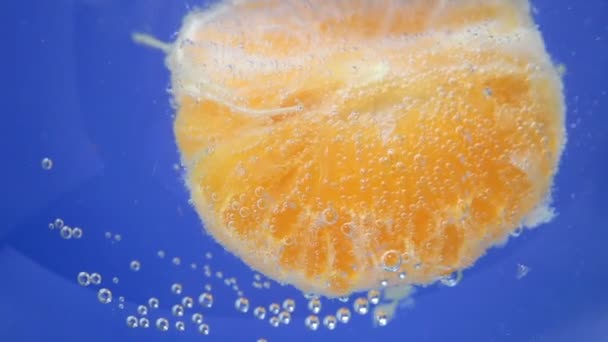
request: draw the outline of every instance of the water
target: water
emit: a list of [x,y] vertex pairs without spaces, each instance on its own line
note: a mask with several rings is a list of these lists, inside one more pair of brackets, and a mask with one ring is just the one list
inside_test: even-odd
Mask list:
[[[41,340],[197,340],[202,333],[208,340],[267,341],[299,340],[470,341],[602,341],[608,334],[608,297],[604,287],[608,280],[608,263],[605,195],[608,189],[607,137],[608,88],[604,79],[608,72],[608,3],[604,1],[534,1],[537,19],[552,57],[565,66],[568,142],[557,177],[554,204],[558,215],[551,223],[516,234],[505,247],[492,249],[452,287],[435,285],[417,290],[411,303],[397,309],[397,317],[384,326],[386,310],[378,313],[364,294],[353,295],[349,302],[323,300],[319,314],[308,310],[308,299],[294,289],[259,277],[203,234],[200,220],[188,202],[172,131],[172,110],[166,90],[170,77],[162,64],[162,54],[133,44],[130,32],[145,31],[168,41],[195,2],[90,0],[53,2],[32,0],[13,3],[14,15],[2,24],[15,40],[9,40],[6,56],[17,56],[14,62],[3,63],[10,80],[5,82],[6,106],[2,128],[3,169],[0,240],[0,340],[36,341]],[[234,308],[241,290],[250,308],[246,314]],[[199,305],[199,296],[206,291],[213,295],[211,308]],[[87,287],[78,284],[81,271],[89,275]],[[111,293],[111,303],[104,290],[100,304],[99,290],[108,288]],[[369,312],[360,316],[361,296]],[[266,314],[261,320],[254,313],[260,306]],[[294,300],[293,312],[284,304],[287,299]],[[139,305],[147,305],[145,318],[139,312]],[[350,310],[347,326],[343,322],[346,310]],[[171,291],[177,282],[182,290]]]

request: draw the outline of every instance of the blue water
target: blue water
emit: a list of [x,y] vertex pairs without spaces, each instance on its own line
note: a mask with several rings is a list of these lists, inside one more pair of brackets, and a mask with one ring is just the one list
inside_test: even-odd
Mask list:
[[[188,294],[196,296],[207,282],[213,283],[216,304],[212,310],[201,310],[212,329],[206,340],[221,341],[291,340],[348,341],[608,341],[608,155],[608,0],[567,1],[561,0],[535,0],[536,16],[552,57],[567,66],[566,78],[568,143],[556,181],[554,204],[559,214],[555,220],[510,241],[506,247],[492,250],[466,273],[462,282],[454,288],[431,287],[417,292],[414,307],[399,310],[398,317],[385,328],[374,328],[369,316],[356,318],[332,332],[322,327],[314,333],[304,328],[303,319],[308,314],[302,296],[292,288],[272,284],[271,290],[247,290],[252,306],[291,297],[297,300],[297,308],[289,326],[276,328],[233,309],[233,294],[220,282],[203,277],[204,251],[213,253],[212,267],[236,278],[247,289],[253,273],[203,235],[197,214],[187,204],[188,195],[173,165],[179,161],[171,130],[172,112],[167,91],[169,79],[160,53],[133,44],[129,33],[142,30],[169,41],[194,1],[144,0],[11,0],[3,3],[4,60],[3,109],[0,131],[2,164],[0,216],[0,341],[188,341],[202,339],[187,316],[187,332],[160,332],[153,326],[156,316],[170,317],[170,304],[180,300],[168,290],[172,282],[180,282]],[[162,307],[151,314],[152,328],[130,329],[124,319],[151,296],[158,296]],[[114,294],[114,301],[106,306],[97,301],[97,287],[81,287],[75,281],[79,271],[99,272]],[[47,225],[57,217],[85,231],[81,240],[64,240]],[[136,258],[143,264],[140,272],[129,271],[129,262]],[[43,157],[51,158],[54,166],[47,172],[40,167]],[[516,276],[519,263],[531,271],[519,280]],[[104,237],[105,232],[122,235],[122,241],[112,242]],[[118,309],[118,296],[125,296],[124,310]],[[181,258],[182,266],[171,265],[173,255]],[[162,248],[168,255],[163,261],[155,255]],[[110,282],[113,276],[121,278],[117,285]],[[190,262],[197,262],[198,270],[191,270]]]

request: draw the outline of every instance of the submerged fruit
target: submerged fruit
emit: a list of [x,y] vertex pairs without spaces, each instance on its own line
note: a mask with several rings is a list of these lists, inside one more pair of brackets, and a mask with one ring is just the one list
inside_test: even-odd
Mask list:
[[174,128],[194,205],[208,231],[216,240],[257,270],[278,281],[291,284],[301,290],[333,297],[377,287],[383,279],[387,285],[428,283],[472,265],[489,247],[502,242],[520,225],[534,226],[552,217],[548,204],[552,182],[564,144],[564,110],[561,80],[544,47],[543,41],[529,14],[529,4],[526,0],[454,1],[345,0],[319,1],[254,0],[223,2],[206,11],[189,14],[176,42],[170,47],[167,63],[172,72],[172,87],[178,110]]

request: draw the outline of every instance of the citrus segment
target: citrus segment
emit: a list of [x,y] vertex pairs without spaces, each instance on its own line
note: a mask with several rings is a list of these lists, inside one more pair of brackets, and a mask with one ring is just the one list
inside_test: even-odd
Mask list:
[[321,1],[225,1],[206,11],[189,14],[166,62],[172,70],[173,90],[178,110],[174,128],[194,204],[208,232],[229,250],[265,275],[303,290],[334,297],[379,286],[381,279],[390,283],[424,284],[471,265],[491,246],[501,243],[524,222],[548,221],[550,191],[564,143],[564,109],[561,80],[530,17],[527,0],[396,1]]

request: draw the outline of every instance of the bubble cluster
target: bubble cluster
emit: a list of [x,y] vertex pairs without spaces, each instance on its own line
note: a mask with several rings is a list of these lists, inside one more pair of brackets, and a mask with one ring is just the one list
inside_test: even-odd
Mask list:
[[[174,128],[193,207],[205,223],[206,232],[258,273],[245,283],[220,266],[209,251],[192,261],[185,255],[167,254],[163,248],[124,262],[121,281],[103,282],[100,273],[78,272],[77,284],[95,288],[99,303],[110,304],[116,295],[121,317],[129,328],[154,327],[160,332],[210,334],[215,312],[228,308],[258,324],[280,329],[302,323],[309,330],[333,330],[367,317],[378,327],[386,326],[410,294],[413,284],[455,286],[462,280],[462,272],[491,247],[523,232],[524,223],[547,218],[530,216],[534,207],[545,207],[564,139],[561,129],[562,111],[559,82],[528,14],[521,10],[527,1],[474,2],[476,6],[458,6],[470,0],[448,2],[398,1],[390,14],[378,1],[310,0],[314,13],[300,2],[285,0],[248,7],[240,0],[217,5],[222,11],[198,11],[188,17],[173,46],[138,35],[134,39],[166,50],[177,107]],[[164,282],[157,296],[131,306],[120,292],[150,271],[161,270],[160,263],[179,274]],[[84,230],[58,218],[47,227],[64,240],[79,240]],[[291,285],[310,294],[303,298],[278,296],[273,287]],[[104,248],[128,248],[121,234],[106,232]],[[306,20],[303,31],[291,30],[291,20]],[[517,279],[526,275],[530,268],[518,264]],[[283,27],[270,36],[262,27]]]

